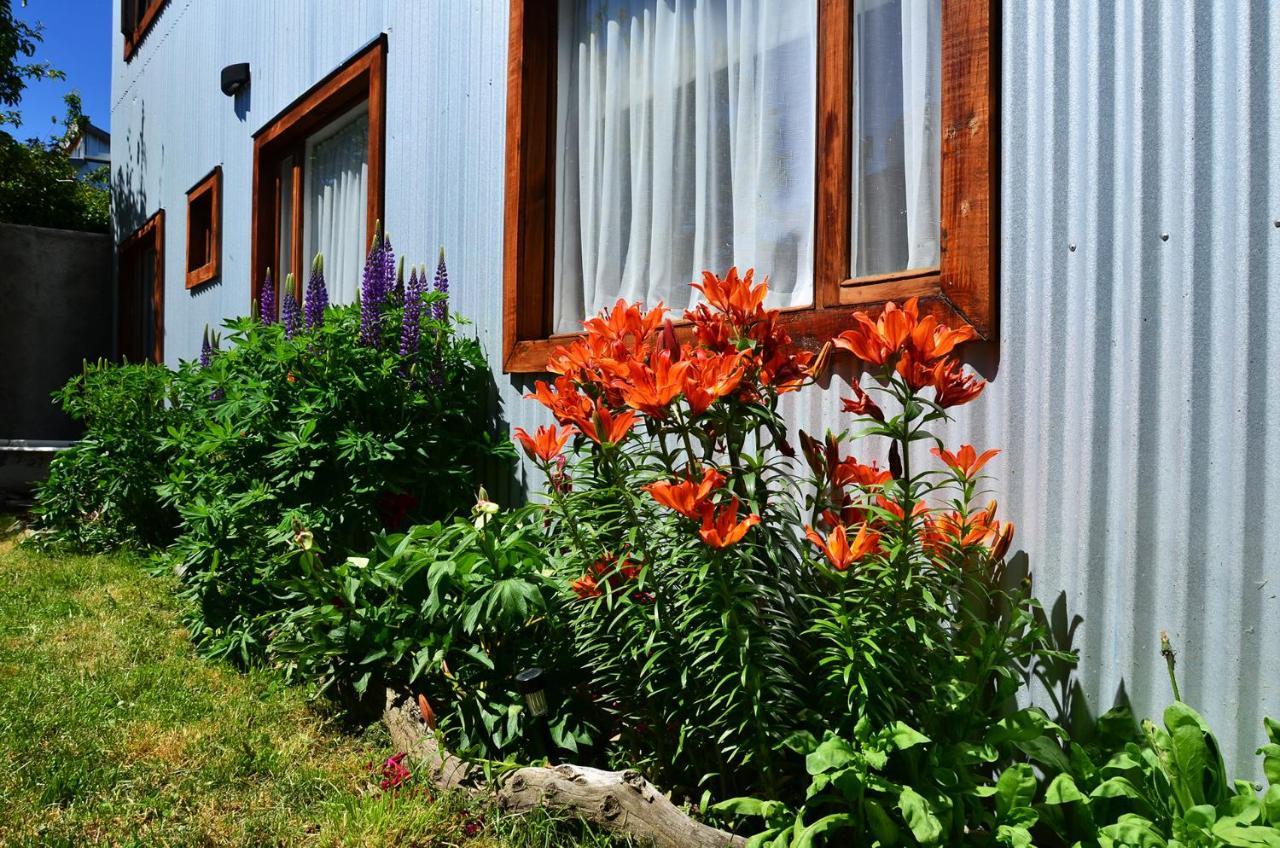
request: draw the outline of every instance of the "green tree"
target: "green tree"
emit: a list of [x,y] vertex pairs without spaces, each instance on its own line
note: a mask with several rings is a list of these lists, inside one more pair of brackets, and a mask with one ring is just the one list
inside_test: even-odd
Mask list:
[[16,129],[22,124],[17,108],[28,82],[49,79],[65,79],[65,75],[47,62],[33,61],[37,45],[43,40],[42,27],[19,20],[13,14],[12,0],[0,0],[0,222],[57,228],[106,232],[110,228],[109,169],[102,167],[81,178],[69,157],[73,139],[86,129],[89,121],[83,114],[79,95],[74,92],[66,96],[67,109],[62,133],[43,140],[33,138],[20,142],[6,128]]

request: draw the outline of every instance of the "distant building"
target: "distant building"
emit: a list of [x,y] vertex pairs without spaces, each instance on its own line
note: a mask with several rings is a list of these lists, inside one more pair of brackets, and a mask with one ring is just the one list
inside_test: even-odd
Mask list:
[[111,161],[111,138],[110,133],[88,122],[83,131],[71,137],[67,144],[70,151],[70,158],[77,170],[77,176],[82,178],[94,170],[104,165],[109,166]]

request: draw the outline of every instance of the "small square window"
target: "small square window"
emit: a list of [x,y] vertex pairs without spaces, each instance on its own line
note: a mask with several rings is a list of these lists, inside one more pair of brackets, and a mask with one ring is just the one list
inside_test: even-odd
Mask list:
[[220,269],[220,225],[221,167],[218,166],[187,193],[186,289],[190,289],[208,282],[217,277]]

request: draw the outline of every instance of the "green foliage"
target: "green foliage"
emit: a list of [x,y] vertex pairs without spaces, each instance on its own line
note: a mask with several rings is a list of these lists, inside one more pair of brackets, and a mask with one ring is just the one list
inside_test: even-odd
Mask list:
[[480,469],[511,452],[495,435],[488,411],[489,372],[477,340],[459,335],[455,321],[423,318],[424,358],[412,366],[396,353],[400,309],[387,310],[381,346],[365,346],[358,341],[359,308],[330,307],[321,326],[287,339],[283,326],[243,318],[226,323],[230,348],[213,356],[207,368],[187,361],[177,373],[178,404],[192,411],[165,431],[160,441],[173,458],[159,493],[163,503],[181,517],[181,533],[161,558],[182,577],[182,594],[192,602],[191,633],[205,653],[248,661],[263,655],[269,631],[287,614],[286,569],[297,540],[304,536],[324,551],[365,551],[379,529],[396,529],[407,521],[448,517],[471,504]]
[[[428,698],[452,749],[492,758],[532,753],[520,747],[523,704],[511,681],[518,671],[564,657],[569,643],[562,625],[565,587],[552,577],[541,545],[541,533],[526,510],[517,512],[413,527],[407,533],[381,536],[370,556],[331,563],[315,548],[299,554],[294,578],[290,582],[292,610],[271,645],[272,653],[291,675],[319,680],[323,689],[337,682],[351,686],[359,694],[388,682],[408,685]],[[557,710],[553,734],[559,746],[575,751],[579,737],[568,710]]]
[[36,509],[36,544],[70,547],[87,551],[103,551],[126,545],[148,546],[165,544],[173,538],[178,513],[160,502],[154,489],[163,482],[173,447],[165,445],[160,435],[182,417],[186,410],[169,404],[174,391],[173,375],[164,367],[148,364],[118,366],[101,361],[85,365],[84,371],[53,395],[66,414],[85,425],[84,437],[52,460],[48,479],[38,488]]

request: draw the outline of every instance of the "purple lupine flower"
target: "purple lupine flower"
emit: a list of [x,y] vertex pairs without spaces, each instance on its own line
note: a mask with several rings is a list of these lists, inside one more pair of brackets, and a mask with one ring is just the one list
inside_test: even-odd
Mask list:
[[445,261],[444,247],[440,247],[439,259],[433,286],[433,290],[445,296],[434,303],[432,307],[434,320],[445,321],[448,314],[448,307],[447,298],[449,290],[448,277]]
[[213,351],[209,336],[209,329],[207,323],[203,331],[201,351],[199,359],[200,368],[207,368],[211,363]]
[[311,273],[304,295],[304,316],[306,329],[315,329],[323,324],[325,311],[328,305],[328,299],[327,290],[323,274],[323,256],[318,253],[313,262]]
[[[360,342],[365,345],[375,347],[380,345],[382,309],[390,284],[388,273],[387,258],[389,246],[378,223],[375,232],[374,241],[367,256],[362,281],[360,296],[361,317],[360,334]],[[394,261],[390,269],[394,272]]]
[[300,307],[294,294],[295,283],[292,273],[287,276],[281,307],[282,322],[286,339],[292,339],[301,328],[302,322]]
[[411,358],[416,358],[419,349],[420,333],[420,321],[423,290],[422,292],[423,279],[419,279],[418,270],[413,268],[406,286],[399,351],[399,355],[405,360],[401,367],[402,372],[407,374]]
[[259,308],[260,318],[263,324],[267,325],[275,323],[277,315],[275,289],[270,268],[268,268],[263,282],[259,290]]

